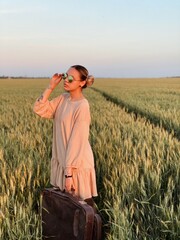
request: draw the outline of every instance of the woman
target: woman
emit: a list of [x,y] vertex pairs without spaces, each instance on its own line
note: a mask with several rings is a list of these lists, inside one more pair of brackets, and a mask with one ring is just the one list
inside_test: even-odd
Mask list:
[[[49,85],[39,99],[35,103],[34,108],[34,112],[40,116],[46,118],[54,118],[53,133],[53,141],[51,165],[51,183],[55,188],[57,187],[68,192],[73,193],[81,199],[83,200],[90,199],[94,196],[97,196],[96,179],[95,175],[93,154],[88,139],[89,135],[90,117],[89,105],[82,92],[82,89],[92,84],[94,80],[93,76],[89,76],[86,68],[80,65],[74,65],[64,74],[54,74],[50,81]],[[65,93],[50,101],[48,100],[49,96],[62,79],[64,80],[64,89],[69,93]]]

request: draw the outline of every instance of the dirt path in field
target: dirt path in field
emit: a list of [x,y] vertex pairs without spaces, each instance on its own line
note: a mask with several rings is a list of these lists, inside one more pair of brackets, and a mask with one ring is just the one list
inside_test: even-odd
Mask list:
[[139,106],[133,106],[124,101],[105,92],[93,87],[91,87],[92,90],[99,93],[100,94],[107,100],[105,101],[109,101],[115,104],[121,108],[124,108],[125,111],[130,114],[134,114],[135,118],[142,117],[147,119],[147,121],[148,121],[155,126],[160,127],[167,131],[168,133],[173,135],[179,142],[180,140],[180,128],[175,124],[171,123],[172,125],[172,127],[169,126],[168,122],[163,120],[163,119],[156,115],[152,113],[148,113],[139,108],[137,107]]

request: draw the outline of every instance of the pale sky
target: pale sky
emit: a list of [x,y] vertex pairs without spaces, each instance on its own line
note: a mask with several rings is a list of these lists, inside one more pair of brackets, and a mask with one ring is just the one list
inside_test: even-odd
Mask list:
[[56,72],[65,72],[71,65],[78,64],[84,65],[94,77],[155,77],[180,76],[180,0],[69,0],[33,0],[29,1],[21,0],[0,0],[0,75],[17,76],[49,77]]

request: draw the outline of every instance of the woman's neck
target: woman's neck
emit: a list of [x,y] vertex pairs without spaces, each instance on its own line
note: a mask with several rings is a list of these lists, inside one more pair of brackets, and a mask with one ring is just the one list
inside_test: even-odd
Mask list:
[[79,100],[84,98],[82,91],[74,91],[76,92],[70,91],[72,92],[68,92],[70,93],[70,97],[72,101],[74,101]]

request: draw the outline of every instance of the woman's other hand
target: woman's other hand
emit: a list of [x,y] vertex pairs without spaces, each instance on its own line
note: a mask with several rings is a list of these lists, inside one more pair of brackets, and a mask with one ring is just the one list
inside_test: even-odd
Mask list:
[[52,77],[50,81],[49,87],[53,90],[61,81],[62,79],[62,74],[55,73]]
[[73,189],[73,184],[72,177],[67,177],[69,178],[65,178],[65,191],[67,192],[71,192],[75,189]]

